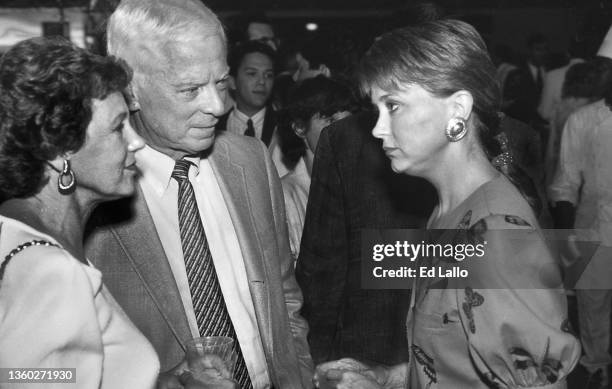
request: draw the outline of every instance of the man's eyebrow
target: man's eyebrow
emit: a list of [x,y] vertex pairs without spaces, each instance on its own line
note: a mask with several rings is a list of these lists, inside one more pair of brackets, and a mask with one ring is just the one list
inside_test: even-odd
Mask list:
[[172,83],[171,84],[172,86],[176,88],[190,87],[199,86],[205,85],[206,84],[200,81],[178,81],[180,82]]

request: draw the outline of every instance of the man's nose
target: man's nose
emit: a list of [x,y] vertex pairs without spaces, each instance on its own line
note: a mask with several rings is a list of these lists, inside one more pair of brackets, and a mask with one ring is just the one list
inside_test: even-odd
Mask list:
[[220,91],[214,87],[209,87],[211,88],[206,88],[206,92],[201,95],[200,108],[203,112],[208,113],[215,116],[221,116],[225,111],[225,91]]

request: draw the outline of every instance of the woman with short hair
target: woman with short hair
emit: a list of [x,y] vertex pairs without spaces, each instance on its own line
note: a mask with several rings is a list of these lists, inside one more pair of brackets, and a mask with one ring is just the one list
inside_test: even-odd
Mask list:
[[[511,156],[498,141],[500,95],[494,69],[483,41],[471,25],[457,20],[439,20],[399,29],[381,36],[372,46],[362,61],[360,69],[361,84],[379,110],[379,118],[371,133],[380,140],[395,172],[426,178],[437,189],[439,202],[428,222],[429,233],[438,237],[437,241],[454,245],[485,244],[484,257],[458,261],[452,258],[422,257],[417,264],[446,270],[460,265],[470,273],[468,278],[418,278],[411,284],[413,297],[407,323],[407,337],[411,353],[410,362],[389,368],[381,367],[372,368],[349,359],[324,364],[318,367],[318,380],[337,380],[339,388],[447,388],[460,389],[491,388],[564,388],[567,375],[575,365],[581,352],[577,338],[568,331],[566,302],[558,267],[546,246],[524,188],[514,186],[523,182],[513,168]],[[516,236],[530,238],[514,240]]]

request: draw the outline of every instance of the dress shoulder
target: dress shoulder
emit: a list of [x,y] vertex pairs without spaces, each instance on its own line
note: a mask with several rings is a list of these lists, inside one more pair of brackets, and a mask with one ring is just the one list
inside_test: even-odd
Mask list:
[[457,229],[478,228],[477,224],[486,223],[488,229],[506,229],[523,228],[538,229],[539,225],[532,209],[525,199],[515,186],[502,175],[482,186],[465,201],[460,208],[460,214],[455,225],[448,227]]

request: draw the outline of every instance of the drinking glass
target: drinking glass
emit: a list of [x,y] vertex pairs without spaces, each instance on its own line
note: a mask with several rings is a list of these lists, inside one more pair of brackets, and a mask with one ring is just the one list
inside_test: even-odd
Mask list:
[[234,339],[224,336],[209,336],[194,338],[186,342],[186,357],[189,368],[197,378],[198,373],[211,375],[211,371],[217,370],[219,377],[228,379],[233,376],[237,355],[233,350]]

